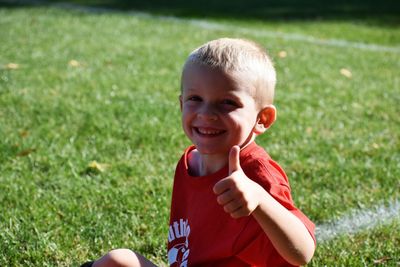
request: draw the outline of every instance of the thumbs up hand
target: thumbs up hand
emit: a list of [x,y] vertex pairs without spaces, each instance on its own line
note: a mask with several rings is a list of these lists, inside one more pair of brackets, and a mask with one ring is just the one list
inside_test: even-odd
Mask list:
[[263,188],[258,184],[247,177],[241,167],[239,158],[240,150],[239,146],[233,146],[230,151],[229,158],[229,175],[216,183],[213,188],[214,193],[217,195],[217,202],[223,207],[225,212],[229,213],[234,218],[238,218],[249,215],[259,206]]

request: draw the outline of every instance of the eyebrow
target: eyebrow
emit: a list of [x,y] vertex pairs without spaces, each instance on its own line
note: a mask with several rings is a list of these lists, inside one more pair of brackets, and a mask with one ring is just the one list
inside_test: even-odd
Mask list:
[[184,89],[182,85],[181,87],[181,90],[182,94],[185,90],[186,93],[197,92],[197,89],[190,87],[191,88],[186,88]]

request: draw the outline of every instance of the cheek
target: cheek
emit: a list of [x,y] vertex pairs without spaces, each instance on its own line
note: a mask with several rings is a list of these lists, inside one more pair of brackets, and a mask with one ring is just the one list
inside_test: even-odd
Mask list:
[[184,108],[182,111],[181,117],[181,121],[182,127],[185,133],[187,134],[189,130],[191,120],[191,116],[192,117],[190,112],[188,112],[188,110]]
[[255,115],[251,113],[242,112],[240,113],[232,113],[231,117],[230,115],[232,122],[232,124],[239,129],[240,128],[243,130],[247,130],[255,125],[256,121],[256,115]]
[[183,128],[186,128],[187,126],[188,121],[188,117],[186,113],[184,112],[182,112],[181,121]]
[[193,113],[190,108],[184,106],[182,110],[182,118],[183,122],[184,120],[186,121],[191,117]]

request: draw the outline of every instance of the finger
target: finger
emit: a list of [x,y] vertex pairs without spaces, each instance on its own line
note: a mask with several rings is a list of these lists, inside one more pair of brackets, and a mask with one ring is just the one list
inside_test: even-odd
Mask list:
[[223,179],[222,179],[215,184],[213,188],[213,192],[217,195],[219,195],[230,189],[232,182],[232,178],[228,177]]
[[241,169],[240,162],[240,157],[239,159],[240,151],[240,147],[236,145],[232,147],[229,154],[229,175],[230,175],[234,172]]
[[237,201],[235,200],[228,203],[229,204],[224,205],[224,208],[223,206],[225,212],[229,213],[233,213],[237,212],[237,211],[242,209],[242,205],[240,201]]
[[232,218],[237,219],[241,217],[242,217],[250,215],[246,213],[242,207],[240,207],[240,208],[230,213],[230,214]]
[[242,206],[240,207],[234,211],[230,213],[231,217],[237,219],[241,217],[248,216],[252,213],[244,206]]
[[234,195],[232,191],[233,190],[228,190],[218,196],[217,199],[218,204],[223,205],[224,205],[230,202],[234,199]]

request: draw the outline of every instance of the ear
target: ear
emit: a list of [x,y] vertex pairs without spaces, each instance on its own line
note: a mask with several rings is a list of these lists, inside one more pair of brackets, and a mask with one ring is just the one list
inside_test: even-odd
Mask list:
[[275,122],[276,118],[276,109],[274,105],[269,105],[265,107],[259,112],[257,119],[257,122],[254,128],[254,132],[258,135],[263,133]]
[[180,109],[182,113],[182,104],[183,106],[182,101],[182,95],[179,95]]

